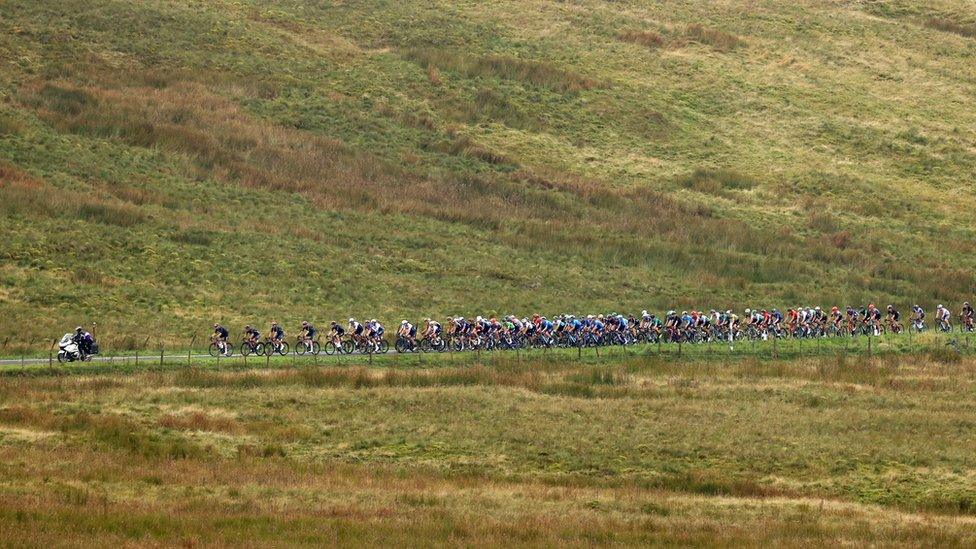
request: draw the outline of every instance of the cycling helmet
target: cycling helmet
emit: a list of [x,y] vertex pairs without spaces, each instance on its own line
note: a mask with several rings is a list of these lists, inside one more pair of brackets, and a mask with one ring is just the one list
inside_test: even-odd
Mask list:
[[81,326],[77,326],[79,327],[76,327],[76,332],[80,332],[79,333],[83,331],[83,328]]
[[727,315],[731,315],[732,313],[732,311],[730,310],[728,310],[724,313]]
[[644,316],[648,315],[648,311],[646,310],[642,310],[642,316]]
[[939,308],[944,308],[942,304],[940,304],[936,307]]
[[746,307],[745,312],[746,314],[750,314],[752,312],[751,309],[747,308]]
[[375,318],[370,321],[372,323],[376,323],[378,322]]
[[355,321],[355,319],[351,317],[348,320],[349,323],[354,323]]
[[402,326],[407,326],[405,325],[409,324],[407,320],[405,318],[401,323]]
[[[245,328],[246,330],[250,330],[251,328],[251,326],[250,325],[246,325]],[[80,331],[80,328],[79,329]]]
[[818,306],[816,307],[815,308],[816,311],[820,311],[821,309],[822,308]]
[[219,323],[215,323],[213,326],[214,328],[218,328],[219,327]]
[[967,301],[966,303],[965,301],[963,305],[966,306],[970,306],[970,303]]
[[276,321],[272,321],[271,325],[273,326],[277,326],[277,322]]

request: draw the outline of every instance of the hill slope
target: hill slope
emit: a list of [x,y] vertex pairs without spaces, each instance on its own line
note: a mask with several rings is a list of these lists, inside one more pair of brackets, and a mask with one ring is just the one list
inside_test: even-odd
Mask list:
[[964,0],[827,2],[560,2],[529,0],[491,2],[381,1],[9,0],[0,5],[0,235],[0,332],[48,335],[64,324],[96,318],[110,332],[150,328],[172,337],[204,329],[208,321],[325,320],[350,314],[377,316],[498,310],[554,312],[617,308],[877,300],[958,300],[973,293],[976,234],[972,221],[976,164],[976,15]]

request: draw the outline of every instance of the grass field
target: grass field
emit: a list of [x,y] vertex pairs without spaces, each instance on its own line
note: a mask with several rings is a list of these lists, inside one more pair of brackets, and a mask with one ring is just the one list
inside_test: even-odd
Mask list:
[[0,330],[24,339],[63,333],[62,327],[96,320],[109,333],[162,332],[174,345],[218,319],[234,326],[277,318],[292,328],[302,317],[321,322],[354,314],[386,320],[461,312],[549,312],[703,306],[798,305],[877,301],[957,302],[972,296],[976,237],[972,223],[976,138],[975,16],[965,0],[699,2],[385,1],[6,0],[0,7]]
[[583,365],[555,360],[494,361],[490,366],[434,367],[357,366],[222,370],[205,367],[167,371],[0,378],[0,529],[7,545],[205,544],[209,545],[362,544],[425,546],[432,544],[670,544],[765,545],[854,544],[970,546],[974,543],[976,446],[971,438],[976,361],[889,354],[875,357],[841,357],[776,361],[666,361],[642,356]]

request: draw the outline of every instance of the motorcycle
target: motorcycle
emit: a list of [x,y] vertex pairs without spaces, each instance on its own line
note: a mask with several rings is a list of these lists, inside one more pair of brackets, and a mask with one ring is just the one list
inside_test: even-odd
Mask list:
[[58,363],[65,363],[79,361],[85,362],[90,361],[94,352],[90,354],[83,351],[75,341],[72,333],[67,333],[59,340],[59,351],[57,357]]

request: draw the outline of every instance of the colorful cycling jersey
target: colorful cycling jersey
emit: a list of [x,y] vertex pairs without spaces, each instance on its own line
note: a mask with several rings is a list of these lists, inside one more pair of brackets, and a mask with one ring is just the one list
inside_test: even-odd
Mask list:
[[225,339],[229,336],[229,333],[227,329],[222,326],[219,326],[215,328],[215,332],[220,338]]

